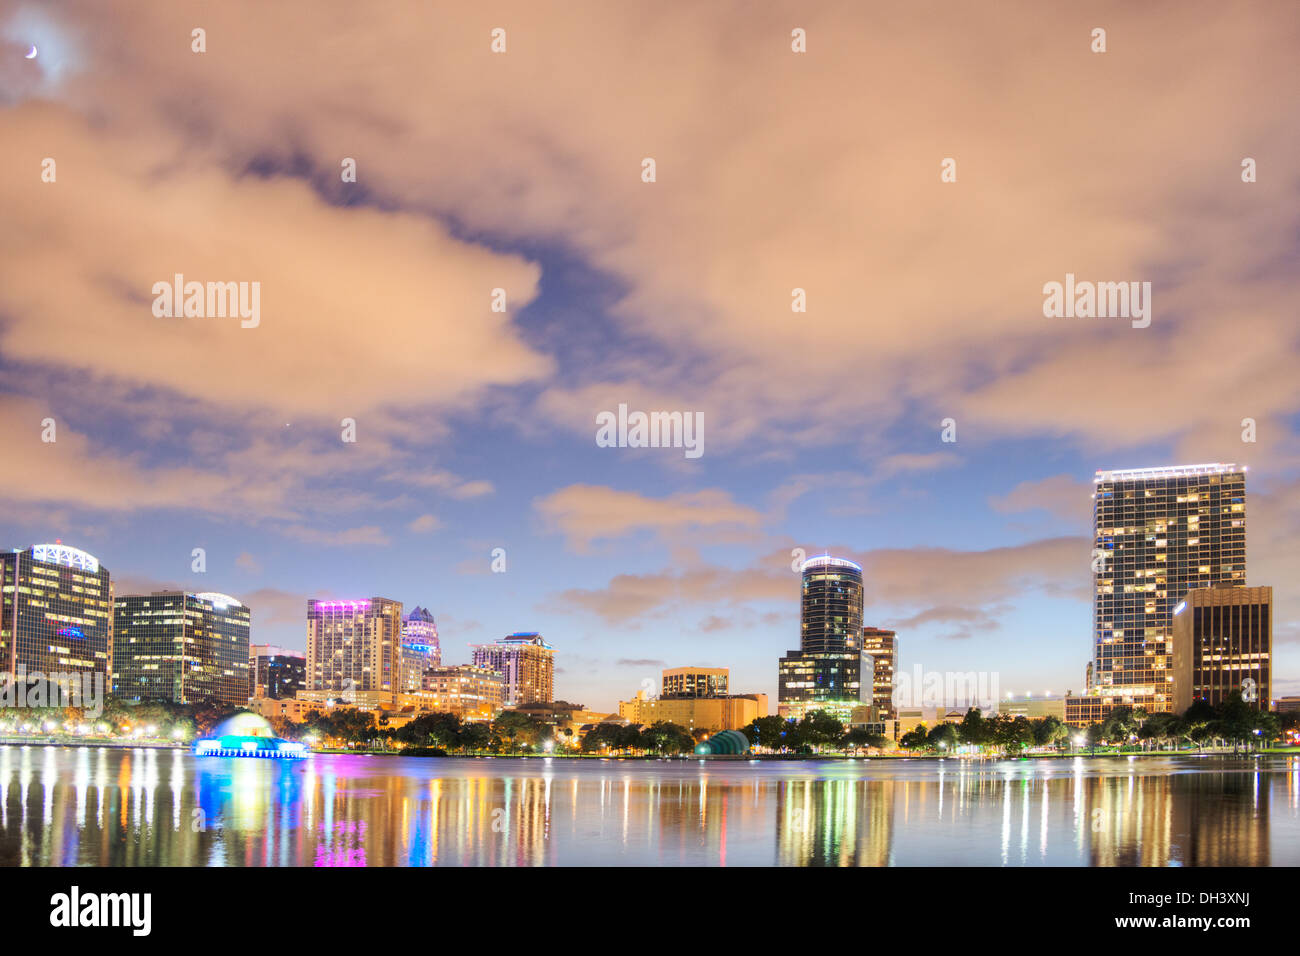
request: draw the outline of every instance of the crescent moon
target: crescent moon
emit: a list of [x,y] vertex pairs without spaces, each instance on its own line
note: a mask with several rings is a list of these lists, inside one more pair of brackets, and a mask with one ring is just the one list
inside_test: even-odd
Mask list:
[[25,58],[32,59],[36,57],[38,53],[37,47],[34,45],[32,45],[29,51],[25,54]]

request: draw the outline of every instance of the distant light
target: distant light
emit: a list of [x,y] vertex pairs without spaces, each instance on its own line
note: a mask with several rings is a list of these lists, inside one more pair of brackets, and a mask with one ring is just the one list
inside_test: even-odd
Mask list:
[[1173,610],[1173,614],[1176,615],[1180,614],[1186,607],[1186,602],[1184,601],[1178,604]]

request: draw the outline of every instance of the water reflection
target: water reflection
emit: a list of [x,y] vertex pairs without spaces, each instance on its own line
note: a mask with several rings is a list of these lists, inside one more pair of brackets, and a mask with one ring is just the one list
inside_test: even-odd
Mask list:
[[868,866],[907,865],[1297,865],[1300,857],[1300,758],[1181,758],[983,762],[888,761],[760,763],[433,759],[319,755],[297,762],[194,757],[179,751],[0,746],[0,865],[517,866],[593,864]]

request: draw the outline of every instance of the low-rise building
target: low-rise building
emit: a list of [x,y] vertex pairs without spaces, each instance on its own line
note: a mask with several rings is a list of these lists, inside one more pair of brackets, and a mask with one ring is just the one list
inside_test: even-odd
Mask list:
[[960,723],[965,719],[966,711],[941,707],[934,708],[924,707],[922,708],[901,708],[896,711],[897,715],[896,731],[899,737],[910,732],[920,725],[924,725],[928,728],[932,728],[941,723]]
[[851,714],[847,726],[848,730],[864,730],[871,734],[884,737],[892,741],[897,741],[899,721],[889,716],[892,711],[892,704],[883,707],[873,704],[855,708]]
[[768,700],[766,694],[752,694],[694,698],[648,698],[644,691],[639,691],[632,700],[619,702],[619,716],[631,723],[649,725],[662,721],[674,723],[691,730],[701,729],[713,732],[724,730],[738,730],[751,724],[754,720],[768,715]]
[[1021,698],[1009,698],[999,702],[996,713],[1013,717],[1023,716],[1031,720],[1046,718],[1050,716],[1065,721],[1066,713],[1066,697],[1062,696],[1045,695],[1041,697],[1026,696]]
[[542,722],[552,728],[554,739],[561,744],[577,745],[580,741],[582,728],[599,723],[617,715],[602,711],[591,710],[581,705],[560,701],[550,703],[540,702],[522,705],[508,710],[522,713]]
[[317,701],[289,698],[258,697],[251,700],[249,705],[252,710],[267,720],[283,718],[296,723],[305,723],[308,714],[314,711],[323,711],[327,709],[326,705]]

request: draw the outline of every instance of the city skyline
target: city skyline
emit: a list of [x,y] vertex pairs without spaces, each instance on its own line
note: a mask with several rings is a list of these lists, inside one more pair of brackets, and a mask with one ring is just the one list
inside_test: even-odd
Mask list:
[[[1176,477],[1178,486],[1181,490],[1188,480],[1196,481],[1198,476],[1215,475],[1214,482],[1224,475],[1240,484],[1232,486],[1241,490],[1224,490],[1224,495],[1244,494],[1244,480],[1249,467],[1232,464],[1217,464],[1162,466],[1147,468],[1096,470],[1094,481],[1095,486],[1100,488],[1103,483],[1110,488],[1115,481],[1140,482],[1148,480],[1155,482]],[[1275,676],[1272,681],[1272,696],[1276,698],[1290,694],[1299,682],[1293,682],[1283,660],[1284,656],[1275,636],[1271,649],[1272,671]],[[1002,698],[1014,694],[1018,697],[1062,696],[1068,692],[1080,697],[1086,694],[1088,689],[1081,681],[1078,687],[1069,684],[1059,687],[1038,688],[1031,680],[1021,693],[1015,688],[1008,689],[1002,680]],[[794,562],[802,570],[798,578],[803,578],[806,571],[815,565],[847,565],[856,578],[862,569],[853,562],[831,555],[829,551],[825,555],[806,558],[800,557]],[[1230,558],[1241,559],[1242,565],[1237,567],[1237,574],[1230,567],[1222,577],[1238,581],[1245,580],[1242,549],[1246,534],[1245,528],[1235,528],[1240,522],[1234,522],[1234,544],[1225,548]],[[978,667],[969,668],[949,665],[946,661],[939,659],[923,668],[929,671],[959,671],[964,670],[991,671],[1000,675],[1005,672],[996,660],[983,660]],[[724,650],[724,657],[702,663],[695,660],[668,660],[659,662],[663,668],[684,667],[702,667],[717,666],[731,669],[732,665]],[[368,605],[371,599],[357,600],[311,598],[307,600],[309,628],[310,629],[311,608],[318,604],[329,606],[344,607],[348,605]],[[540,641],[538,632],[511,631],[487,640],[487,644],[507,642],[513,639],[525,638]],[[435,644],[441,643],[432,610],[417,605],[410,609],[431,627]],[[1170,619],[1164,626],[1167,632],[1172,621],[1171,610],[1182,594],[1175,595],[1172,590],[1167,597],[1162,590],[1159,603],[1164,615]],[[1106,522],[1102,521],[1102,512],[1096,508],[1096,498],[1094,492],[1094,521],[1093,530],[1096,537],[1093,543],[1100,542],[1102,530],[1102,523],[1113,524],[1112,513],[1108,511]],[[466,644],[467,653],[465,661],[453,661],[443,662],[451,666],[478,663],[477,649],[484,646],[483,642]],[[897,636],[902,643],[903,651],[893,650],[900,662],[897,666],[903,670],[910,670],[915,662],[908,657],[905,633]],[[561,678],[557,677],[555,681],[557,689],[552,692],[552,698],[559,700],[579,700],[583,694],[565,692]],[[1214,552],[1218,556],[1223,535],[1218,529],[1218,521],[1213,521],[1213,534],[1215,539]],[[871,624],[869,616],[864,609],[862,620],[856,623],[855,631],[865,627],[869,632],[877,626]],[[1091,640],[1096,649],[1102,648],[1101,631],[1094,629]],[[1218,580],[1220,576],[1217,567],[1213,574],[1202,571],[1200,579],[1210,581]],[[1098,578],[1095,588],[1097,595],[1101,592],[1103,584],[1111,582],[1103,573]],[[773,713],[780,695],[764,688],[760,690],[773,701]],[[1094,562],[1086,568],[1090,577],[1097,572],[1095,549],[1090,559]],[[606,698],[594,698],[590,705],[598,709],[605,709]],[[1160,666],[1164,668],[1169,666],[1172,654],[1172,649],[1163,651],[1164,661]],[[614,700],[621,700],[630,693],[629,687],[624,686],[621,691],[617,691]],[[255,644],[264,644],[272,642],[257,639],[258,635],[254,625],[251,641]],[[849,645],[856,639],[857,645],[862,645],[863,635],[858,633],[855,639],[849,640]],[[864,703],[870,702],[872,695],[869,690],[860,690],[867,699]],[[554,667],[555,673],[562,675],[565,671],[561,664]],[[1248,583],[1254,585],[1260,584],[1259,580],[1252,575]],[[1103,679],[1100,671],[1094,674],[1094,680],[1099,682]],[[381,599],[389,600],[399,606],[405,606],[403,602],[396,599]],[[557,655],[559,661],[563,662],[563,646]],[[403,665],[395,659],[394,668],[401,670]],[[401,647],[397,646],[393,651],[399,659]],[[1092,674],[1095,661],[1090,661],[1088,670]],[[399,642],[405,632],[405,623],[399,633]],[[1243,504],[1232,508],[1240,507],[1242,515],[1247,513]],[[1093,613],[1100,622],[1100,612],[1094,608]],[[97,561],[95,556],[87,554],[85,559]],[[641,677],[639,683],[643,688],[647,678]],[[402,616],[403,621],[409,620],[410,614]],[[86,553],[74,548],[68,549],[75,552]],[[131,596],[119,594],[118,599]],[[1095,590],[1090,580],[1089,590]],[[60,541],[60,547],[69,548]],[[1163,542],[1160,548],[1163,554],[1164,548]],[[862,590],[866,590],[864,578]],[[1181,585],[1173,590],[1183,589]],[[807,596],[805,583],[805,602]],[[587,703],[584,697],[581,702]],[[780,654],[788,652],[784,649]]]
[[[1003,693],[1083,692],[1083,662],[1093,650],[1090,497],[1096,470],[1232,460],[1251,466],[1250,580],[1275,587],[1275,695],[1300,692],[1300,394],[1295,387],[1295,168],[1300,134],[1261,90],[1287,83],[1300,35],[1300,12],[1246,18],[1211,5],[1171,22],[1145,7],[948,9],[934,18],[846,3],[736,11],[707,5],[659,17],[607,5],[474,9],[373,9],[357,24],[302,6],[149,4],[114,11],[83,0],[41,5],[0,0],[0,116],[0,199],[11,239],[0,262],[0,542],[12,547],[59,538],[104,559],[122,593],[224,591],[253,608],[253,641],[305,651],[304,603],[383,596],[433,610],[447,663],[469,662],[471,647],[520,630],[541,632],[557,647],[556,695],[608,707],[669,666],[728,666],[734,685],[778,699],[774,660],[797,644],[797,551],[840,555],[864,567],[865,624],[898,632],[901,670],[1000,670]],[[694,425],[695,444],[638,447],[622,420],[662,411]],[[249,314],[184,314],[185,282],[231,287]],[[1053,288],[1104,296],[1104,287],[1143,315],[1048,307]],[[621,444],[600,438],[602,416],[618,416]],[[1110,48],[1092,49],[1100,19]]]

